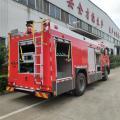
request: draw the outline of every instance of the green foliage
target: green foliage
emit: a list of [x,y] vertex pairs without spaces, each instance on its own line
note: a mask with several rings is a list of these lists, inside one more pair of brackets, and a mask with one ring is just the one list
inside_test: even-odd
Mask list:
[[0,93],[4,91],[5,91],[7,83],[7,76],[0,76]]
[[8,54],[7,49],[4,44],[0,44],[0,75],[7,74],[7,67],[8,69],[7,64],[7,52]]
[[[5,74],[7,74],[7,62],[6,62],[7,61],[7,50],[4,44],[0,44],[0,92],[3,92],[5,89],[7,84],[7,76],[5,76]],[[4,75],[4,76],[3,76]]]
[[110,61],[111,63],[110,64],[111,68],[115,68],[120,66],[120,56],[110,56]]

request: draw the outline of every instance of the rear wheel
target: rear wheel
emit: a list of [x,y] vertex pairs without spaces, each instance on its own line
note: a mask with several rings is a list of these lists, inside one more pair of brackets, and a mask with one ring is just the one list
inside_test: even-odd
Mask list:
[[76,96],[80,96],[84,94],[86,87],[86,78],[84,74],[82,73],[78,73],[77,77],[76,78],[75,88],[74,92]]

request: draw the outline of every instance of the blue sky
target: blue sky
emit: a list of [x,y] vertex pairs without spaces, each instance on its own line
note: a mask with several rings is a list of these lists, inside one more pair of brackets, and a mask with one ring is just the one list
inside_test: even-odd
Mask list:
[[90,0],[94,3],[109,15],[119,28],[120,28],[120,0]]

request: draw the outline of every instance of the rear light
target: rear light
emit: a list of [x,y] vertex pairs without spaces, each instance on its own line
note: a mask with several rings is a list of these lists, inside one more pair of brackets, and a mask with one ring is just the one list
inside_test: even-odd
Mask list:
[[13,86],[16,84],[13,82],[8,82],[8,86],[12,87]]
[[11,86],[13,84],[10,82],[8,82],[8,85]]

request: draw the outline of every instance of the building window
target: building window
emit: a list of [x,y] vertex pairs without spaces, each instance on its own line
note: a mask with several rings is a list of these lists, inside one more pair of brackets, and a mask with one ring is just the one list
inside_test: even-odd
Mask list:
[[43,0],[36,0],[36,8],[38,11],[42,11],[43,9]]
[[88,25],[88,32],[92,33],[92,26],[90,25]]
[[97,29],[94,27],[92,27],[92,33],[95,35],[97,35]]
[[62,10],[61,13],[61,20],[66,23],[70,22],[69,21],[69,14],[66,12]]
[[27,1],[29,0],[15,0],[24,5],[27,5]]
[[97,34],[100,38],[101,36],[101,31],[99,30],[97,30]]
[[113,37],[109,36],[109,41],[112,42],[112,38]]
[[109,42],[109,36],[110,35],[106,34],[107,38],[106,38]]
[[109,40],[109,38],[108,34],[105,33],[104,35],[104,39]]
[[69,24],[73,26],[77,26],[77,18],[70,14],[69,15]]
[[50,9],[49,13],[50,11],[49,15],[52,17],[60,20],[61,18],[61,9],[52,4],[50,4]]
[[88,24],[83,21],[82,20],[82,24],[81,25],[83,26],[81,26],[83,30],[88,31]]
[[117,39],[117,45],[119,45],[119,41]]
[[108,39],[111,43],[111,39],[109,35],[108,34]]
[[81,28],[81,24],[83,22],[79,19],[77,19],[77,28]]
[[28,6],[31,8],[35,8],[35,0],[28,0]]
[[56,8],[56,19],[61,20],[61,9],[57,7]]
[[42,12],[43,12],[48,15],[49,15],[49,2],[48,2],[44,0],[43,1],[43,8]]
[[115,45],[115,39],[113,37],[113,42]]
[[53,4],[50,4],[50,16],[55,18],[56,14],[55,16],[56,8]]
[[104,38],[104,32],[101,31],[101,38]]
[[111,36],[111,42],[114,43],[114,40]]

